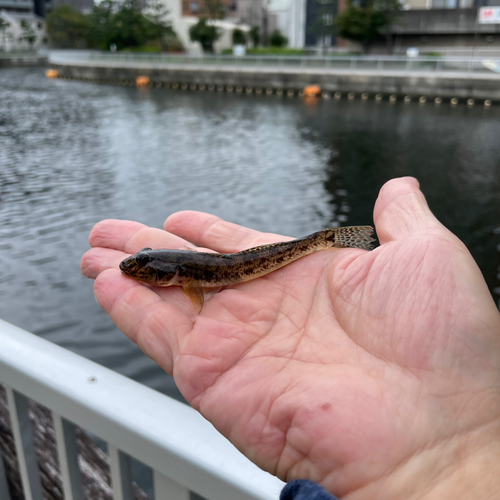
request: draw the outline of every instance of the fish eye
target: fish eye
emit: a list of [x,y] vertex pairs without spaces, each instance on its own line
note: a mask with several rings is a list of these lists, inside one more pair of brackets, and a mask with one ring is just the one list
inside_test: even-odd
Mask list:
[[139,265],[142,267],[149,263],[150,261],[150,257],[146,254],[140,253],[136,255],[135,259],[138,265]]

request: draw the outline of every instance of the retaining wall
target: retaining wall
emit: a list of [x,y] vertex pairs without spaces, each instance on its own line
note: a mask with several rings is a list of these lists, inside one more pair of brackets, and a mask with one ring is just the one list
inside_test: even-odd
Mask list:
[[433,97],[468,99],[486,99],[500,101],[500,78],[493,74],[468,75],[464,73],[385,73],[365,71],[358,73],[307,70],[270,68],[248,69],[200,66],[196,67],[160,66],[134,64],[106,66],[90,64],[50,64],[51,68],[58,69],[60,77],[64,78],[112,83],[133,82],[137,76],[148,76],[154,84],[194,84],[234,86],[266,88],[299,90],[310,84],[319,85],[322,90],[329,92],[348,92],[378,94],[415,95]]
[[18,55],[20,56],[4,56],[0,57],[0,68],[5,67],[31,66],[47,66],[47,57],[33,55],[35,56]]

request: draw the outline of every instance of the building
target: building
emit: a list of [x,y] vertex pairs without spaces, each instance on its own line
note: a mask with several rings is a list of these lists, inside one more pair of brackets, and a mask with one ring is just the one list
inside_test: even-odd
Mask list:
[[335,35],[335,19],[338,13],[339,3],[337,0],[307,0],[306,7],[305,47],[316,48],[322,50],[326,50],[337,44],[337,39]]
[[280,30],[288,39],[288,46],[292,48],[302,48],[305,46],[306,24],[306,0],[270,0],[268,6],[268,12],[276,17],[276,28]]
[[[210,9],[211,5],[215,5],[216,3],[209,0],[206,2],[203,0],[181,0],[182,11],[182,16],[205,17],[210,17]],[[223,9],[222,16],[225,18],[233,16],[236,9],[236,0],[220,0]]]
[[[170,13],[169,18],[178,37],[187,52],[196,55],[201,53],[201,48],[199,44],[191,42],[189,34],[189,28],[198,22],[200,17],[207,17],[207,11],[203,0],[163,0]],[[251,29],[249,26],[240,22],[236,15],[236,5],[234,0],[222,0],[225,7],[224,18],[210,21],[218,28],[220,36],[219,40],[214,45],[215,52],[219,52],[232,47],[232,31],[237,28],[247,32]]]
[[51,4],[50,3],[50,8],[55,8],[61,5],[71,5],[74,9],[84,13],[91,11],[94,4],[94,0],[50,0]]
[[[0,50],[8,52],[14,50],[23,50],[38,49],[46,43],[46,37],[45,24],[42,18],[34,14],[34,12],[20,12],[13,10],[9,11],[5,10],[0,10],[0,17],[8,23],[8,27],[0,33]],[[28,41],[26,35],[29,33],[34,39],[31,43]]]

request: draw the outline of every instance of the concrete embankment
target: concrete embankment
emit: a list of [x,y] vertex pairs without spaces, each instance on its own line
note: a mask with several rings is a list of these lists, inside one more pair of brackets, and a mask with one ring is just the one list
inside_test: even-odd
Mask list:
[[5,67],[33,66],[46,66],[48,60],[46,56],[30,55],[13,55],[5,56],[1,55],[0,58],[0,68]]
[[319,85],[323,90],[329,92],[408,95],[418,96],[466,99],[483,99],[500,101],[500,75],[489,73],[445,72],[361,71],[336,70],[268,67],[234,67],[218,65],[168,64],[157,65],[143,62],[78,62],[50,64],[50,68],[57,69],[61,78],[119,84],[132,84],[138,76],[146,76],[150,78],[153,85],[181,87],[220,86],[248,89],[275,89],[297,91],[311,84]]

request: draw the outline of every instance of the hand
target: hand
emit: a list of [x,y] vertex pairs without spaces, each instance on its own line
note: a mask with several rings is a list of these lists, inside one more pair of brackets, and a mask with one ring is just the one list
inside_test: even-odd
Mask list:
[[414,178],[393,179],[383,187],[375,206],[374,219],[381,246],[371,252],[355,249],[325,250],[306,257],[270,275],[226,289],[208,299],[199,315],[180,287],[149,288],[122,275],[117,268],[121,260],[144,247],[183,248],[190,242],[225,254],[287,238],[250,230],[199,212],[178,212],[167,219],[164,231],[127,221],[102,221],[90,232],[91,249],[82,258],[82,272],[95,280],[95,297],[119,328],[149,356],[173,376],[184,397],[255,463],[286,481],[297,478],[311,478],[336,495],[351,499],[463,498],[464,492],[477,494],[480,474],[483,487],[497,480],[487,474],[489,465],[500,457],[500,317],[481,274],[465,246],[433,217]]

